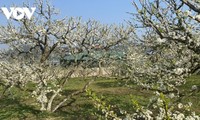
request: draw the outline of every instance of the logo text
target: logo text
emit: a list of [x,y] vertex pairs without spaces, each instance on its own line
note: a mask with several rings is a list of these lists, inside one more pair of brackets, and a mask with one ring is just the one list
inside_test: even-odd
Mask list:
[[9,19],[12,17],[15,19],[20,20],[24,18],[25,16],[30,20],[36,9],[35,7],[31,7],[31,11],[29,8],[24,7],[20,8],[22,7],[10,7],[10,11],[5,7],[1,7],[1,9],[8,20]]

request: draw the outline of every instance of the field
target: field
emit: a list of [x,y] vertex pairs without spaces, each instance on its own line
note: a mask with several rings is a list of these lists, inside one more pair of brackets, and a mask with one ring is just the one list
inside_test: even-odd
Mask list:
[[[77,119],[81,120],[81,119],[85,120],[96,119],[96,116],[93,114],[96,112],[100,112],[94,107],[93,102],[85,93],[78,95],[74,97],[69,101],[60,109],[57,112],[53,113],[41,112],[36,106],[33,98],[31,97],[30,92],[33,87],[31,84],[22,92],[18,92],[19,90],[15,88],[11,89],[7,96],[10,97],[1,97],[0,102],[0,120],[6,119],[17,120],[25,119],[30,120],[53,120],[72,119],[76,120]],[[125,110],[129,111],[133,111],[133,105],[131,99],[137,100],[141,105],[147,105],[148,102],[152,95],[152,92],[147,91],[140,88],[135,85],[133,88],[130,88],[123,86],[123,81],[121,81],[114,79],[98,78],[91,84],[89,88],[93,91],[99,96],[104,96],[104,101],[109,104],[116,105]],[[88,80],[88,78],[84,80],[78,78],[74,78],[69,81],[66,87],[66,91],[61,94],[67,95],[72,92],[81,89]],[[185,95],[182,100],[183,103],[191,102],[193,103],[192,108],[197,114],[200,114],[200,93],[198,90],[195,94]],[[192,76],[187,79],[187,84],[180,87],[181,91],[184,91],[184,93],[189,93],[193,85],[200,85],[200,76]],[[2,87],[1,90],[2,92]]]

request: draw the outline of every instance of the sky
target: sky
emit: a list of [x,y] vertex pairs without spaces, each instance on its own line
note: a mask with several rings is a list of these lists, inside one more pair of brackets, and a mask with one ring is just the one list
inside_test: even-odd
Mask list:
[[[83,21],[86,21],[90,19],[99,21],[104,24],[126,24],[126,20],[127,21],[131,19],[131,15],[126,12],[134,12],[134,8],[132,5],[132,0],[48,0],[46,1],[50,1],[51,5],[52,5],[57,9],[61,12],[60,13],[58,16],[59,18],[66,17],[81,17]],[[0,7],[5,7],[9,8],[14,6],[12,5],[16,5],[18,7],[23,7],[22,5],[24,1],[28,1],[32,6],[35,0],[0,0]],[[0,13],[0,25],[6,25],[7,21],[5,15]],[[0,44],[0,49],[8,48],[6,47],[8,46]]]
[[[131,15],[126,12],[133,12],[134,10],[134,8],[131,3],[132,3],[132,0],[50,0],[50,3],[55,6],[55,8],[59,9],[60,11],[60,17],[68,16],[69,17],[82,17],[82,19],[86,21],[86,20],[91,19],[100,21],[101,23],[108,24],[116,24],[127,23],[124,21],[126,21],[130,20],[131,16]],[[0,7],[2,7],[4,6],[8,8],[15,4],[19,7],[22,7],[23,0],[0,0]],[[4,15],[1,14],[0,17],[0,24],[2,24],[6,23],[7,20]],[[32,3],[35,1],[33,0],[29,0],[30,3]]]

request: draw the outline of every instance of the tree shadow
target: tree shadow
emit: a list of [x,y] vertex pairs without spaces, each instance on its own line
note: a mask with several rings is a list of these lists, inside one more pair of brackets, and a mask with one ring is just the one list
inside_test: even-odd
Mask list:
[[67,96],[71,94],[76,91],[79,91],[77,90],[79,89],[75,90],[66,89],[61,92],[61,93],[63,96]]
[[74,104],[68,105],[68,104],[60,108],[56,113],[58,115],[63,117],[67,119],[82,120],[96,120],[97,118],[94,114],[95,110],[97,112],[92,103],[79,103],[79,100],[73,103]]
[[0,118],[1,120],[6,119],[14,119],[12,118],[19,119],[26,119],[35,118],[33,119],[41,118],[42,116],[42,112],[36,109],[32,106],[27,105],[22,103],[17,99],[13,99],[8,97],[5,97],[0,99]]
[[103,88],[109,88],[118,87],[122,87],[123,86],[122,82],[114,81],[112,82],[96,82],[95,85],[100,87]]

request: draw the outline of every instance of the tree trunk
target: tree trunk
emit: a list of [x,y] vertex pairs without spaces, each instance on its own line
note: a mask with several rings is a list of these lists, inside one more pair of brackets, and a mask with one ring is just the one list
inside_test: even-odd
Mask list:
[[51,112],[53,101],[58,94],[61,90],[62,89],[58,89],[51,97],[48,102],[47,107],[47,111]]
[[41,63],[44,63],[48,58],[50,54],[49,55],[49,51],[45,51],[42,55],[41,59],[40,60]]
[[103,75],[102,62],[101,60],[99,63],[99,76],[102,76]]

